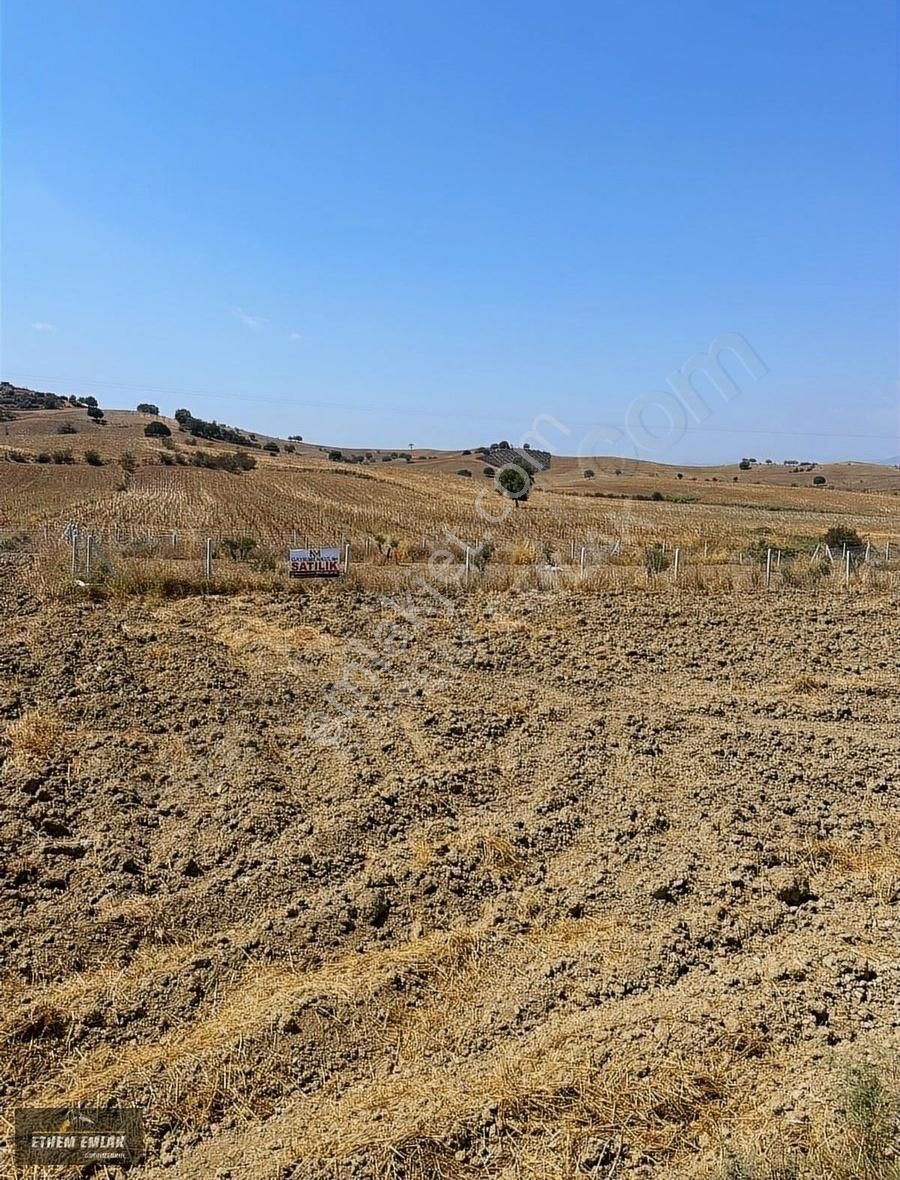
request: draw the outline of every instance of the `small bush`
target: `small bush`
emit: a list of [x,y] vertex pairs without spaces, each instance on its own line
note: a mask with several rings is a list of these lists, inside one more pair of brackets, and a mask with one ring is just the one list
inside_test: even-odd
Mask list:
[[67,449],[61,449],[52,451],[52,462],[59,465],[64,465],[73,464],[75,461],[71,451]]
[[457,470],[456,474],[460,476],[467,477],[473,476],[471,470],[464,468]]
[[489,478],[493,478],[495,474],[495,468],[488,465],[483,468],[483,475]]
[[62,435],[72,435],[78,433],[77,428],[70,422],[65,422],[57,428],[57,434]]
[[145,425],[144,432],[145,436],[150,438],[159,437],[171,437],[171,430],[163,421],[154,421]]
[[229,537],[221,540],[221,547],[234,561],[246,561],[251,558],[258,547],[257,540],[247,536],[240,537]]
[[835,546],[862,547],[865,543],[856,530],[846,525],[836,525],[828,528],[821,540],[829,546]]
[[150,403],[139,403],[136,408],[137,412],[151,415],[158,416],[160,411],[157,405]]
[[280,453],[280,448],[278,444],[273,441],[269,441],[263,445],[262,449],[271,454],[276,454]]
[[643,564],[649,575],[653,576],[661,573],[670,567],[671,562],[661,543],[657,542],[645,548],[642,556]]
[[50,453],[46,452],[41,452],[37,454],[35,461],[40,464],[48,464],[52,463],[52,457]]
[[586,469],[583,473],[583,478],[588,479],[595,479],[595,472],[591,469]]
[[104,418],[104,411],[95,405],[88,405],[87,412],[88,417],[98,422]]
[[104,462],[99,452],[93,449],[89,449],[84,452],[84,459],[87,464],[93,466],[103,466]]
[[485,541],[470,552],[470,560],[478,571],[482,574],[493,555],[495,550],[495,544],[490,541]]
[[812,486],[823,486],[826,484],[826,480],[825,476],[819,475],[815,475],[812,480]]

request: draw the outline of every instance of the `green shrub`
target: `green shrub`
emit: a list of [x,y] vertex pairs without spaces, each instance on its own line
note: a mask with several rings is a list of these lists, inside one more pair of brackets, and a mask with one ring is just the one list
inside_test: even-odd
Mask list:
[[840,524],[828,528],[822,537],[822,541],[829,546],[836,546],[861,547],[865,543],[860,537],[857,531],[849,526]]
[[247,561],[258,547],[257,541],[249,536],[223,538],[220,544],[222,549],[235,561]]
[[474,549],[470,551],[470,560],[478,571],[483,573],[486,567],[493,555],[495,550],[495,544],[491,541],[485,541]]
[[84,452],[84,459],[87,464],[93,466],[103,466],[104,462],[99,452],[93,449],[89,449]]
[[661,573],[670,567],[671,561],[661,543],[657,542],[645,548],[642,556],[643,564],[649,575],[653,576]]

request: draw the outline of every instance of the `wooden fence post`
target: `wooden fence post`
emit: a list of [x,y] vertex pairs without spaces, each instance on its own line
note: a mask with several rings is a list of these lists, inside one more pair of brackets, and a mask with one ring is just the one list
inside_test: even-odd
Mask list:
[[205,548],[205,576],[208,580],[212,580],[213,566],[213,543],[211,538],[207,538]]
[[675,584],[678,584],[680,564],[680,547],[676,547],[674,551],[673,572],[673,580]]
[[765,584],[767,591],[770,587],[771,581],[772,559],[772,551],[770,547],[767,551]]

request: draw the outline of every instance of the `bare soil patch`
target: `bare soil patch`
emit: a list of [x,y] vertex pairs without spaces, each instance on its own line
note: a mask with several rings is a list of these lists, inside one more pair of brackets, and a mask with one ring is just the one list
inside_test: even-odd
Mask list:
[[[232,1178],[655,1177],[718,1176],[722,1142],[809,1141],[850,1062],[896,1053],[900,1031],[898,732],[900,627],[895,599],[877,595],[473,595],[411,623],[377,594],[228,597],[175,603],[39,604],[6,580],[0,596],[0,1095],[4,1108],[62,1100],[137,1102],[147,1114],[147,1158],[134,1177]],[[334,738],[329,746],[311,741],[310,726]]]

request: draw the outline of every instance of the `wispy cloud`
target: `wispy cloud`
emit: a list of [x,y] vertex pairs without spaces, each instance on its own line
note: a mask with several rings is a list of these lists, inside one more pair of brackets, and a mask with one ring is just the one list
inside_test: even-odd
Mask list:
[[44,321],[36,321],[31,323],[31,327],[34,331],[41,332],[56,332],[56,325],[52,323]]
[[291,331],[288,336],[288,339],[292,342],[298,342],[302,341],[303,337],[301,333],[297,331]]
[[233,308],[233,316],[248,329],[253,331],[257,331],[264,325],[265,320],[260,317],[254,316],[247,313],[240,308]]

